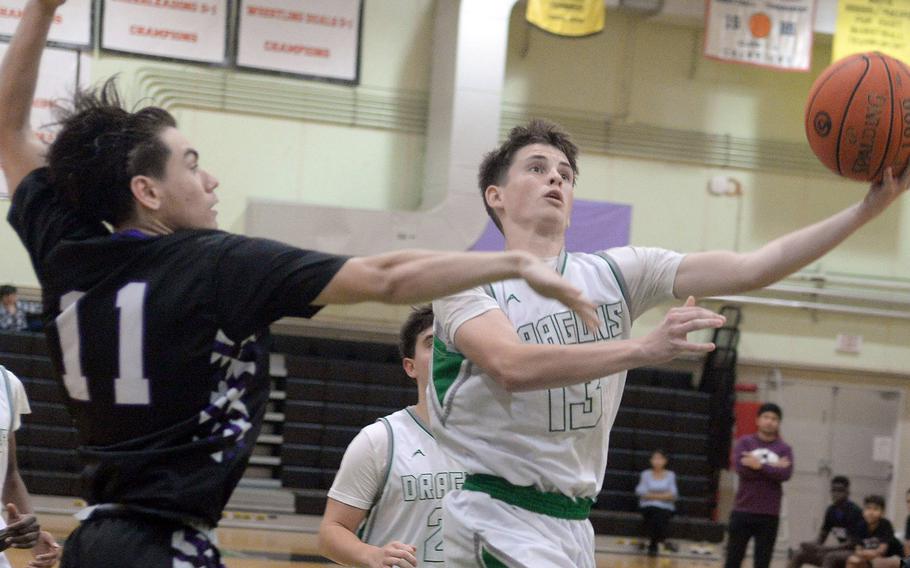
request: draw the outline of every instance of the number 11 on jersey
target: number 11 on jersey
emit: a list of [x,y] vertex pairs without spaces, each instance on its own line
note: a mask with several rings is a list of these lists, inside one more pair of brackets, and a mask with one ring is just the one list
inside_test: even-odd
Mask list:
[[[116,306],[119,312],[118,325],[118,362],[119,376],[114,380],[115,404],[146,405],[150,403],[149,381],[144,376],[143,361],[144,305],[147,283],[133,281],[119,290],[116,299]],[[71,398],[83,401],[90,400],[87,380],[82,371],[81,358],[82,354],[78,318],[78,301],[84,296],[83,292],[73,291],[61,297],[60,314],[56,319],[64,367],[64,383]]]

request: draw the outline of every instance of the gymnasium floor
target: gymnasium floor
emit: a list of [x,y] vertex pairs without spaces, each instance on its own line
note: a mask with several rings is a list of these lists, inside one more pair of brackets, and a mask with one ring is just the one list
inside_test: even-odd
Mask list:
[[[217,532],[227,568],[324,568],[333,564],[318,555],[316,544],[319,517],[270,513],[237,512],[229,515]],[[714,568],[722,565],[720,548],[715,546],[715,554],[702,558],[688,552],[688,545],[682,543],[682,553],[650,558],[637,552],[632,544],[622,539],[597,537],[597,568]],[[62,542],[76,524],[71,513],[78,509],[78,504],[72,500],[37,496],[34,503],[42,526]],[[30,557],[29,551],[10,550],[6,552],[14,568],[24,567]],[[786,562],[781,558],[772,563],[772,568],[784,568]],[[743,568],[751,568],[751,561],[747,559]]]

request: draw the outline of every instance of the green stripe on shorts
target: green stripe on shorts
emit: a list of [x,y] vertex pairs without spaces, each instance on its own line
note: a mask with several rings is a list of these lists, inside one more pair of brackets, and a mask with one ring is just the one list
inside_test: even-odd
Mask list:
[[507,565],[495,557],[483,546],[481,553],[482,560],[483,564],[483,568],[508,568]]

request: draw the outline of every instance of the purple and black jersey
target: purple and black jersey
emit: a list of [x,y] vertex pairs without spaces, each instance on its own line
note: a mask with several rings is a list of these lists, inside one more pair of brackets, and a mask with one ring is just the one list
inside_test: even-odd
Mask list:
[[347,258],[302,250],[270,240],[250,238],[213,230],[181,231],[167,236],[147,236],[136,233],[112,234],[103,224],[79,216],[49,185],[46,169],[38,169],[25,178],[15,194],[8,219],[27,248],[43,290],[44,314],[51,357],[68,396],[67,404],[77,427],[84,466],[85,496],[89,504],[118,503],[163,516],[198,521],[214,527],[245,468],[259,432],[268,399],[268,325],[284,316],[312,317],[319,309],[310,305],[345,262]]

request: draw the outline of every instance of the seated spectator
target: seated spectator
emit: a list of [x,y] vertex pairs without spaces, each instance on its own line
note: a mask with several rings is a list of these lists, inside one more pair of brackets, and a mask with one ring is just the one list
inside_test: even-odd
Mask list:
[[27,329],[28,325],[26,312],[21,302],[18,301],[17,290],[14,286],[8,285],[0,286],[0,330],[9,331],[23,331]]
[[853,536],[856,545],[854,553],[847,558],[846,568],[900,568],[900,557],[903,551],[902,545],[895,537],[893,527],[889,520],[883,517],[885,506],[884,498],[878,495],[869,495],[864,501],[863,514],[864,522],[859,525],[859,529]]
[[[650,458],[651,469],[641,472],[640,480],[636,488],[636,493],[640,499],[640,509],[644,518],[645,529],[650,540],[647,553],[651,556],[657,555],[659,544],[665,541],[667,529],[670,520],[675,510],[675,501],[679,498],[674,471],[665,469],[668,461],[666,453],[662,450],[656,448]],[[670,543],[664,543],[669,550],[675,550],[675,546]]]
[[[821,566],[826,555],[835,551],[851,551],[852,547],[849,536],[863,520],[862,509],[857,505],[849,500],[849,479],[843,476],[835,476],[831,481],[830,489],[832,504],[827,508],[823,525],[815,542],[804,542],[800,544],[800,549],[790,561],[789,568],[798,568],[804,564]],[[825,545],[829,533],[837,540],[837,544],[831,545]]]

